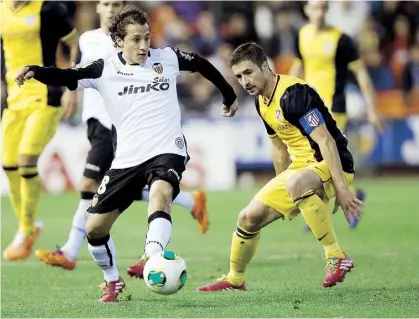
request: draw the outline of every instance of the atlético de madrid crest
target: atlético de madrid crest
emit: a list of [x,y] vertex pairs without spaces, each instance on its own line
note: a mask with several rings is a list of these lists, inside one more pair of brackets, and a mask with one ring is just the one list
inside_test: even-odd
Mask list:
[[156,73],[161,74],[163,73],[163,65],[160,63],[154,63],[152,66],[153,69]]

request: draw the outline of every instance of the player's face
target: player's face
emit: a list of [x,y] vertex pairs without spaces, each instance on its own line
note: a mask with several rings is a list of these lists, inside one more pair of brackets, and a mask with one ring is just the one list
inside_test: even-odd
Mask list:
[[325,15],[327,11],[327,3],[324,1],[308,1],[308,2],[305,7],[305,13],[309,19],[310,23],[312,23],[319,27],[323,26],[325,21]]
[[150,40],[151,34],[148,24],[141,25],[139,24],[129,24],[126,28],[127,35],[122,39],[117,39],[117,43],[122,49],[125,56],[129,58],[132,62],[137,63],[143,63],[147,59],[148,53],[150,47],[151,39]]
[[261,68],[249,60],[245,60],[231,67],[234,74],[238,80],[241,86],[246,90],[249,95],[254,96],[261,94],[265,86],[266,82],[266,75],[263,68]]
[[100,1],[97,5],[97,13],[99,14],[101,25],[105,25],[107,28],[111,23],[111,19],[122,10],[124,6],[124,2],[122,1]]

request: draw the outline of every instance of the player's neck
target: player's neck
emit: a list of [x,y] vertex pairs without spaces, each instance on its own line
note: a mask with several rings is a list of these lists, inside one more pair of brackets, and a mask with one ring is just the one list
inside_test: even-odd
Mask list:
[[319,25],[313,24],[314,28],[314,29],[316,32],[320,32],[325,30],[329,27],[328,26],[325,22]]
[[271,100],[273,94],[276,86],[277,80],[277,75],[273,73],[271,73],[271,74],[263,91],[261,95],[262,95],[263,99],[266,103]]
[[18,10],[25,6],[25,5],[29,3],[29,1],[11,1],[10,3],[10,7],[14,10]]
[[109,35],[109,26],[104,24],[102,24],[101,23],[100,28],[105,35]]
[[122,56],[123,58],[126,62],[126,64],[131,65],[137,65],[144,66],[145,62],[146,64],[147,57],[145,57],[144,61],[140,62],[142,63],[136,62],[132,60],[123,52],[122,51]]

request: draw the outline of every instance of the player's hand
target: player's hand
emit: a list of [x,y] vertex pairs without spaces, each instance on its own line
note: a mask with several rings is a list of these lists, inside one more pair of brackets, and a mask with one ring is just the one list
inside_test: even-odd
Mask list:
[[381,115],[378,111],[374,110],[371,109],[367,114],[369,123],[371,123],[377,131],[378,130],[381,134],[384,130],[384,121]]
[[227,117],[233,117],[237,111],[238,109],[238,105],[237,98],[232,104],[232,105],[228,107],[229,106],[223,105],[223,111],[222,116]]
[[77,111],[78,107],[78,100],[77,91],[71,91],[67,89],[66,89],[62,96],[61,101],[61,105],[63,108],[63,113],[62,118],[64,119],[68,119],[73,117]]
[[366,205],[362,201],[357,198],[350,190],[349,188],[345,187],[344,188],[336,189],[336,194],[335,205],[333,210],[333,214],[337,212],[339,206],[341,206],[344,213],[346,219],[349,224],[352,216],[359,220],[362,214],[363,214],[362,209]]
[[23,85],[25,81],[31,79],[36,74],[32,71],[29,71],[29,67],[25,66],[18,70],[18,71],[15,77],[15,82],[17,83],[19,87]]

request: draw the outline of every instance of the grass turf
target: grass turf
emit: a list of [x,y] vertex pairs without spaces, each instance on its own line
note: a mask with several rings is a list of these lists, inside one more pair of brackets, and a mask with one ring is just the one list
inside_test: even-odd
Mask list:
[[[233,317],[419,317],[418,236],[419,215],[418,206],[419,184],[416,180],[388,179],[384,180],[360,181],[367,192],[366,215],[356,230],[348,230],[341,212],[333,217],[340,244],[354,260],[356,267],[347,277],[345,282],[337,287],[326,289],[321,287],[324,271],[323,251],[313,236],[303,231],[303,219],[299,217],[293,221],[279,221],[264,229],[258,251],[249,268],[247,279],[248,292],[196,293],[195,288],[211,281],[228,270],[228,265],[231,236],[235,228],[237,214],[249,201],[256,190],[237,190],[229,192],[212,192],[208,194],[211,225],[208,235],[199,234],[197,225],[185,209],[175,207],[172,215],[174,228],[169,248],[185,258],[188,268],[188,281],[183,290],[173,296],[160,296],[148,290],[142,280],[127,278],[124,270],[142,254],[146,229],[146,207],[144,203],[136,203],[120,217],[111,233],[116,243],[119,269],[127,284],[127,290],[121,297],[121,303],[103,305],[98,303],[99,292],[97,286],[102,281],[102,272],[94,263],[84,245],[77,267],[74,271],[66,271],[44,265],[32,255],[27,261],[15,263],[2,261],[2,274],[1,317]],[[65,242],[78,199],[77,193],[57,196],[44,195],[40,205],[40,216],[45,224],[45,230],[36,244],[36,248],[53,249],[56,243],[61,244]],[[2,197],[2,249],[6,247],[13,237],[17,224],[8,199]]]

